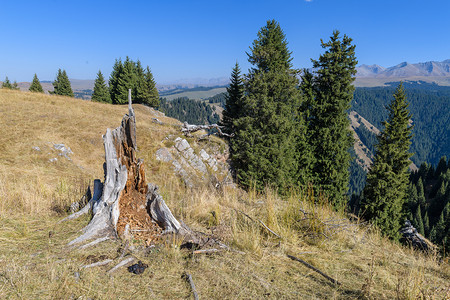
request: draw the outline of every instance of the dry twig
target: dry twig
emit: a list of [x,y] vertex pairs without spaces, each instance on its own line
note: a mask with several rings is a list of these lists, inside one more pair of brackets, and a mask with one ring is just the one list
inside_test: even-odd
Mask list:
[[303,260],[298,258],[291,255],[287,255],[290,259],[295,260],[301,263],[307,267],[318,273],[333,283],[337,285],[341,285],[341,283],[329,276],[313,266]]

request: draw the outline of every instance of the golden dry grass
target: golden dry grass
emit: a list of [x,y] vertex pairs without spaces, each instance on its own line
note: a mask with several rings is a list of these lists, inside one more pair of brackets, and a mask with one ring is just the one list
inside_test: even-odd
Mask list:
[[[123,268],[113,275],[106,273],[117,261],[122,246],[120,241],[109,241],[85,250],[70,250],[65,246],[89,222],[88,217],[74,221],[58,224],[64,213],[60,211],[73,201],[79,200],[90,180],[103,177],[102,165],[104,157],[101,135],[109,128],[116,128],[127,111],[126,106],[115,106],[88,102],[70,98],[4,90],[0,90],[1,131],[0,140],[0,299],[175,299],[192,297],[188,284],[181,277],[184,272],[191,273],[200,297],[205,299],[445,299],[449,297],[450,270],[448,264],[433,255],[425,255],[391,242],[381,237],[378,232],[365,224],[350,223],[342,213],[335,213],[325,200],[306,191],[293,191],[289,197],[281,198],[270,189],[260,194],[253,191],[246,192],[227,187],[218,191],[206,185],[188,190],[166,164],[155,161],[154,155],[164,137],[170,134],[178,134],[173,126],[153,124],[154,111],[136,104],[138,155],[146,161],[147,180],[159,185],[164,198],[176,216],[194,229],[216,236],[233,248],[246,253],[224,252],[213,255],[192,254],[180,248],[180,241],[169,240],[147,252],[139,251],[133,255],[150,266],[142,275],[133,275]],[[55,164],[47,161],[57,153],[49,148],[48,142],[63,143],[73,149],[72,162],[61,158]],[[343,284],[337,287],[315,272],[288,258],[286,254],[294,255],[308,262]],[[81,269],[94,259],[114,258],[115,262],[107,266]],[[279,239],[262,227],[260,220],[283,238]],[[163,122],[177,124],[175,120],[157,116]],[[42,151],[32,150],[37,145]]]

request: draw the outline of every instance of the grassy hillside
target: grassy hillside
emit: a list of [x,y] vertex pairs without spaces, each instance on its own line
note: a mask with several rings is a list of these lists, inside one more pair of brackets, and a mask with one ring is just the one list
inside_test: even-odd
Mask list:
[[[88,223],[88,217],[64,223],[58,223],[66,214],[65,209],[71,202],[79,200],[89,182],[96,178],[103,178],[102,166],[104,157],[101,135],[109,128],[116,128],[127,111],[127,106],[115,106],[63,97],[44,95],[0,89],[0,127],[2,131],[0,140],[0,299],[175,299],[192,297],[189,286],[181,276],[185,271],[191,274],[201,299],[350,299],[361,298],[386,299],[449,298],[450,265],[434,255],[425,255],[391,242],[379,236],[378,232],[366,224],[350,221],[343,215],[332,211],[325,199],[307,192],[293,191],[291,195],[282,199],[269,189],[262,195],[229,187],[218,190],[208,185],[187,189],[166,163],[155,161],[154,153],[164,142],[166,135],[179,135],[174,125],[179,122],[163,116],[151,109],[140,105],[134,105],[137,123],[138,157],[144,158],[148,180],[160,186],[161,193],[174,214],[192,228],[214,236],[237,250],[210,255],[193,254],[188,250],[180,249],[180,241],[175,238],[169,239],[153,248],[133,252],[134,256],[150,266],[142,275],[130,274],[124,267],[112,275],[105,274],[117,262],[123,247],[119,241],[111,241],[83,250],[66,248],[67,242],[79,235],[79,230]],[[288,258],[287,254],[301,258],[343,284],[336,286],[317,273]],[[52,144],[62,143],[71,148],[70,160],[58,155]],[[110,257],[114,262],[106,266],[83,269],[84,265]],[[279,239],[263,228],[259,219],[283,238]],[[207,146],[188,139],[195,149]],[[154,116],[165,124],[152,123]],[[208,143],[224,143],[216,138]]]

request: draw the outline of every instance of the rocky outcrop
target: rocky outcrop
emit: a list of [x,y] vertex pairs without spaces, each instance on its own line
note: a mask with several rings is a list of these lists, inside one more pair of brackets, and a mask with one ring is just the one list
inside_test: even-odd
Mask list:
[[[178,137],[166,137],[166,143],[173,144],[171,147],[162,147],[156,151],[156,159],[164,162],[171,163],[173,169],[183,180],[188,187],[194,187],[197,183],[208,182],[216,184],[232,184],[231,176],[229,172],[229,166],[223,158],[226,154],[217,149],[211,149],[205,150],[206,147],[199,147],[199,145],[192,146],[186,139]],[[208,146],[207,143],[203,143],[203,146]]]
[[428,251],[435,250],[436,246],[434,245],[428,240],[419,233],[418,232],[416,228],[414,228],[409,220],[407,220],[406,219],[404,227],[399,231],[402,235],[402,242],[403,242],[410,245],[414,248],[419,250]]

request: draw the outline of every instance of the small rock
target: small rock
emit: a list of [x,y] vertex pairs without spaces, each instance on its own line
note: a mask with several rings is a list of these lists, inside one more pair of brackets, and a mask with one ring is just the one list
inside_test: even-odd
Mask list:
[[41,149],[37,146],[31,148],[36,151],[41,151]]
[[57,160],[57,158],[53,158],[49,159],[49,162],[56,162]]
[[208,160],[210,157],[207,152],[203,149],[201,149],[199,155],[200,153],[200,157],[205,161],[209,161]]
[[179,151],[181,152],[189,148],[190,148],[190,146],[186,139],[177,138],[176,140],[175,138],[175,148]]
[[71,160],[69,156],[71,154],[73,154],[72,150],[68,147],[67,147],[63,144],[55,144],[54,143],[53,148],[60,151],[59,155],[62,156],[63,156],[69,160]]
[[163,125],[163,121],[162,123],[159,119],[155,118],[152,118],[152,122],[160,125]]
[[157,150],[155,156],[156,154],[156,159],[159,160],[166,162],[169,162],[173,160],[172,156],[167,148],[164,147]]

